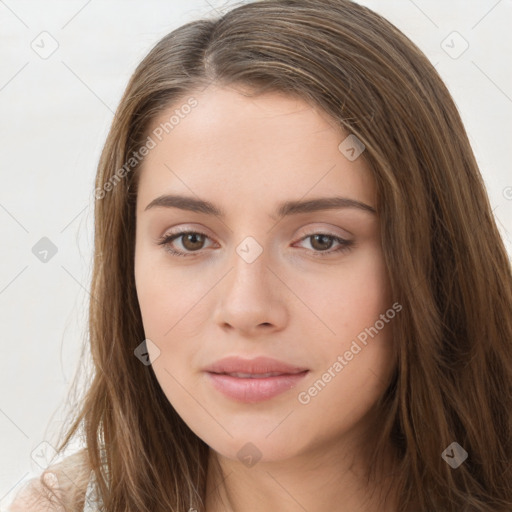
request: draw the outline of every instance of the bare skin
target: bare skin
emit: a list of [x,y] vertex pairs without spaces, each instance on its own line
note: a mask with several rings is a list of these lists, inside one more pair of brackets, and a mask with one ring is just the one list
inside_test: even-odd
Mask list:
[[[348,136],[335,126],[332,120],[305,102],[276,92],[249,99],[237,89],[212,86],[194,95],[198,105],[146,155],[141,172],[137,203],[135,278],[146,337],[160,350],[151,354],[154,372],[169,401],[192,430],[211,447],[210,457],[218,461],[224,475],[208,471],[207,512],[236,512],[282,511],[393,512],[397,503],[378,495],[371,501],[363,482],[368,442],[364,435],[371,423],[375,403],[383,393],[395,367],[392,342],[392,319],[349,355],[358,334],[371,327],[393,306],[382,250],[378,214],[356,208],[329,209],[291,214],[280,219],[274,212],[280,202],[344,196],[376,209],[376,190],[370,171],[362,156],[351,162],[337,147]],[[207,365],[232,354],[251,359],[263,355],[309,369],[300,384],[258,404],[232,400],[214,388],[203,369]],[[178,194],[211,202],[225,213],[225,217],[162,206],[146,207],[162,194]],[[166,245],[189,256],[172,255],[157,239],[176,232],[178,228],[205,234],[192,239],[182,235]],[[262,252],[249,264],[237,250],[238,246],[253,254],[261,248]],[[174,105],[155,121],[153,128],[166,121],[179,105]],[[250,465],[239,453],[243,446],[252,457]],[[324,385],[315,391],[309,391],[320,378]],[[346,248],[335,237],[353,242]],[[342,371],[334,363],[343,358]]]

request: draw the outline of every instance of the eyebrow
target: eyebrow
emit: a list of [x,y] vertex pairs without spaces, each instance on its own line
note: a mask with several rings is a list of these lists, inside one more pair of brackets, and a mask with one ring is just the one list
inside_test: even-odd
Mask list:
[[[371,206],[360,201],[344,197],[336,196],[303,200],[291,200],[280,203],[274,213],[279,217],[283,217],[297,214],[336,209],[355,209],[376,215],[376,210]],[[166,194],[153,199],[146,207],[144,211],[157,207],[174,208],[226,218],[223,210],[212,203],[208,201],[188,196]]]

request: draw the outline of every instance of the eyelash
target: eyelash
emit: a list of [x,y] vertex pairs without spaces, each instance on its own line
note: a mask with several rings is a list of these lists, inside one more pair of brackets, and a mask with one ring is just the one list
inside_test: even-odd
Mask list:
[[[193,231],[189,230],[166,235],[158,239],[158,245],[163,246],[164,250],[175,256],[186,257],[193,256],[201,252],[200,250],[186,253],[171,248],[170,243],[182,236],[190,234],[198,234],[210,239],[206,234],[199,231]],[[350,251],[353,247],[355,241],[350,241],[328,233],[316,232],[315,233],[311,233],[301,238],[299,242],[316,235],[326,236],[341,244],[340,247],[334,250],[322,251],[317,251],[313,250],[314,257],[326,257],[334,253],[342,253],[346,251]]]

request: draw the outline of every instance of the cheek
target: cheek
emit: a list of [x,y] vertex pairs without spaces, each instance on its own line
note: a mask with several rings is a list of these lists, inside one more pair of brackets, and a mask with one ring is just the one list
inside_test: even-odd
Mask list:
[[[328,343],[325,337],[315,344],[318,352],[322,353],[322,360],[297,392],[298,409],[294,419],[303,420],[302,436],[335,438],[341,433],[356,429],[386,390],[395,367],[392,332],[392,323],[395,312],[388,303],[379,308],[380,300],[373,303],[362,301],[359,305],[353,304],[350,310],[340,313],[340,318],[335,327],[338,334],[337,339],[334,343]],[[321,426],[308,426],[308,418],[321,418]],[[386,311],[391,311],[386,322],[382,320],[381,314],[386,315]],[[370,313],[363,308],[369,308]]]
[[198,357],[205,348],[201,345],[202,335],[212,317],[207,310],[208,304],[206,295],[216,282],[215,276],[204,275],[200,280],[194,266],[184,266],[170,265],[165,255],[148,254],[141,250],[136,256],[135,269],[135,278],[145,337],[157,347],[157,357],[151,357],[152,368],[159,383],[168,399],[178,411],[188,411],[190,407],[190,396],[197,395],[195,375],[199,366]]
[[356,252],[340,264],[327,267],[324,274],[312,276],[305,274],[295,277],[300,296],[313,314],[307,312],[302,316],[304,327],[316,325],[315,331],[320,334],[317,345],[321,348],[323,339],[326,353],[342,348],[346,342],[356,336],[361,331],[374,324],[391,305],[387,272],[378,246]]
[[[194,366],[193,358],[199,351],[197,331],[201,306],[199,299],[205,293],[195,285],[193,279],[187,278],[186,272],[179,272],[167,265],[152,265],[150,260],[146,266],[143,256],[136,261],[135,270],[137,293],[142,318],[145,337],[158,347],[151,359],[151,367],[166,397],[181,416],[185,415],[189,421],[192,414],[192,423],[201,419],[200,414],[190,405],[190,397],[195,395],[194,382],[191,383],[191,370]],[[195,419],[194,411],[198,413],[198,418]]]
[[215,281],[207,276],[199,280],[192,266],[182,267],[171,265],[166,260],[166,255],[151,255],[141,250],[136,254],[135,267],[135,278],[138,300],[146,336],[156,342],[165,343],[173,338],[174,332],[188,323],[191,317],[197,319],[197,315],[201,308],[201,299],[208,289],[212,287]]
[[327,424],[338,425],[350,419],[361,417],[373,404],[385,389],[394,368],[394,358],[392,334],[393,319],[398,313],[392,307],[392,298],[389,292],[389,283],[386,269],[378,246],[366,251],[360,251],[351,264],[337,268],[336,272],[331,271],[330,278],[312,283],[304,281],[305,293],[310,297],[324,324],[321,335],[315,337],[315,354],[318,358],[318,363],[309,379],[301,388],[302,398],[299,402],[312,414],[322,411]]

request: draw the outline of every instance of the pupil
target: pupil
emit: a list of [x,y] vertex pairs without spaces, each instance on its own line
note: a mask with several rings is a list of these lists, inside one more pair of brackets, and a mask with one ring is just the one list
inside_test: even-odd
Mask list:
[[200,239],[202,235],[193,233],[191,233],[186,235],[185,239],[186,243],[191,241],[192,247],[188,247],[185,245],[188,249],[195,249],[200,248],[202,241]]
[[[319,241],[320,241],[320,247],[316,247],[316,248],[321,249],[328,249],[332,245],[332,241],[328,235],[314,235],[313,240],[314,240],[313,247],[315,247],[315,243]],[[326,243],[327,247],[325,245]]]

